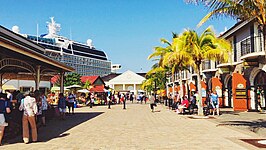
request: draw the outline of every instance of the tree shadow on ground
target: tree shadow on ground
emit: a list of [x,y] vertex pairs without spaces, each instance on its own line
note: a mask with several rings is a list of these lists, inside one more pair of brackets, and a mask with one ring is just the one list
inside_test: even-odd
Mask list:
[[[104,113],[102,112],[92,112],[90,113],[76,113],[73,115],[68,115],[65,120],[61,120],[57,117],[49,121],[45,127],[42,127],[38,128],[38,141],[42,142],[46,142],[50,140],[55,138],[59,138],[64,137],[69,135],[71,133],[64,133],[68,130],[74,127],[98,116]],[[22,140],[22,135],[19,136],[7,142],[4,142],[10,144],[11,144],[24,142]]]
[[255,133],[258,132],[259,129],[266,128],[266,120],[260,119],[256,120],[250,121],[225,121],[217,125],[218,126],[239,126],[248,127],[250,131],[255,132]]

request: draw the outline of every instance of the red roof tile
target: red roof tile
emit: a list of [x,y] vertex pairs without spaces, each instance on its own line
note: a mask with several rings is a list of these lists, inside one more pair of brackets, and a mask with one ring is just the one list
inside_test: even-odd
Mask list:
[[89,80],[91,84],[95,84],[94,83],[98,78],[100,76],[83,76],[80,78],[82,83],[84,83],[88,80]]
[[104,85],[95,85],[97,86],[92,86],[94,87],[89,90],[91,92],[104,92]]

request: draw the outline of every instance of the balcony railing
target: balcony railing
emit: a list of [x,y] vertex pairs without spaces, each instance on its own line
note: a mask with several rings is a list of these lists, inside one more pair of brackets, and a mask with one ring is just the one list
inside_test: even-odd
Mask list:
[[250,37],[240,42],[241,48],[241,56],[251,53],[264,51],[263,50],[263,38],[260,36],[256,36],[254,37]]
[[211,66],[211,61],[209,60],[205,60],[202,64],[202,70],[212,69]]

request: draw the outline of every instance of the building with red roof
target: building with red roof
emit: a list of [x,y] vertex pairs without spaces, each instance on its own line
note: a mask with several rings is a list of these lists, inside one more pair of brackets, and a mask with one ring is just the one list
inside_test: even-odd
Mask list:
[[105,89],[105,84],[101,77],[99,76],[83,76],[80,78],[82,83],[86,83],[88,80],[92,86],[89,90],[91,91],[89,92],[105,92],[104,87]]

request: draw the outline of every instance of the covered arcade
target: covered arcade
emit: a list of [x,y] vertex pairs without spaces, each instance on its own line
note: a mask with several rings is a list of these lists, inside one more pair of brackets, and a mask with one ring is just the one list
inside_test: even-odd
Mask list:
[[60,75],[61,80],[60,85],[60,92],[63,92],[64,88],[63,87],[63,80],[65,72],[71,72],[75,69],[53,59],[46,55],[43,47],[33,42],[28,40],[24,37],[5,28],[0,25],[0,89],[1,89],[6,80],[11,80],[15,79],[24,80],[35,80],[35,89],[39,90],[40,81],[49,81],[52,76],[56,75]]

